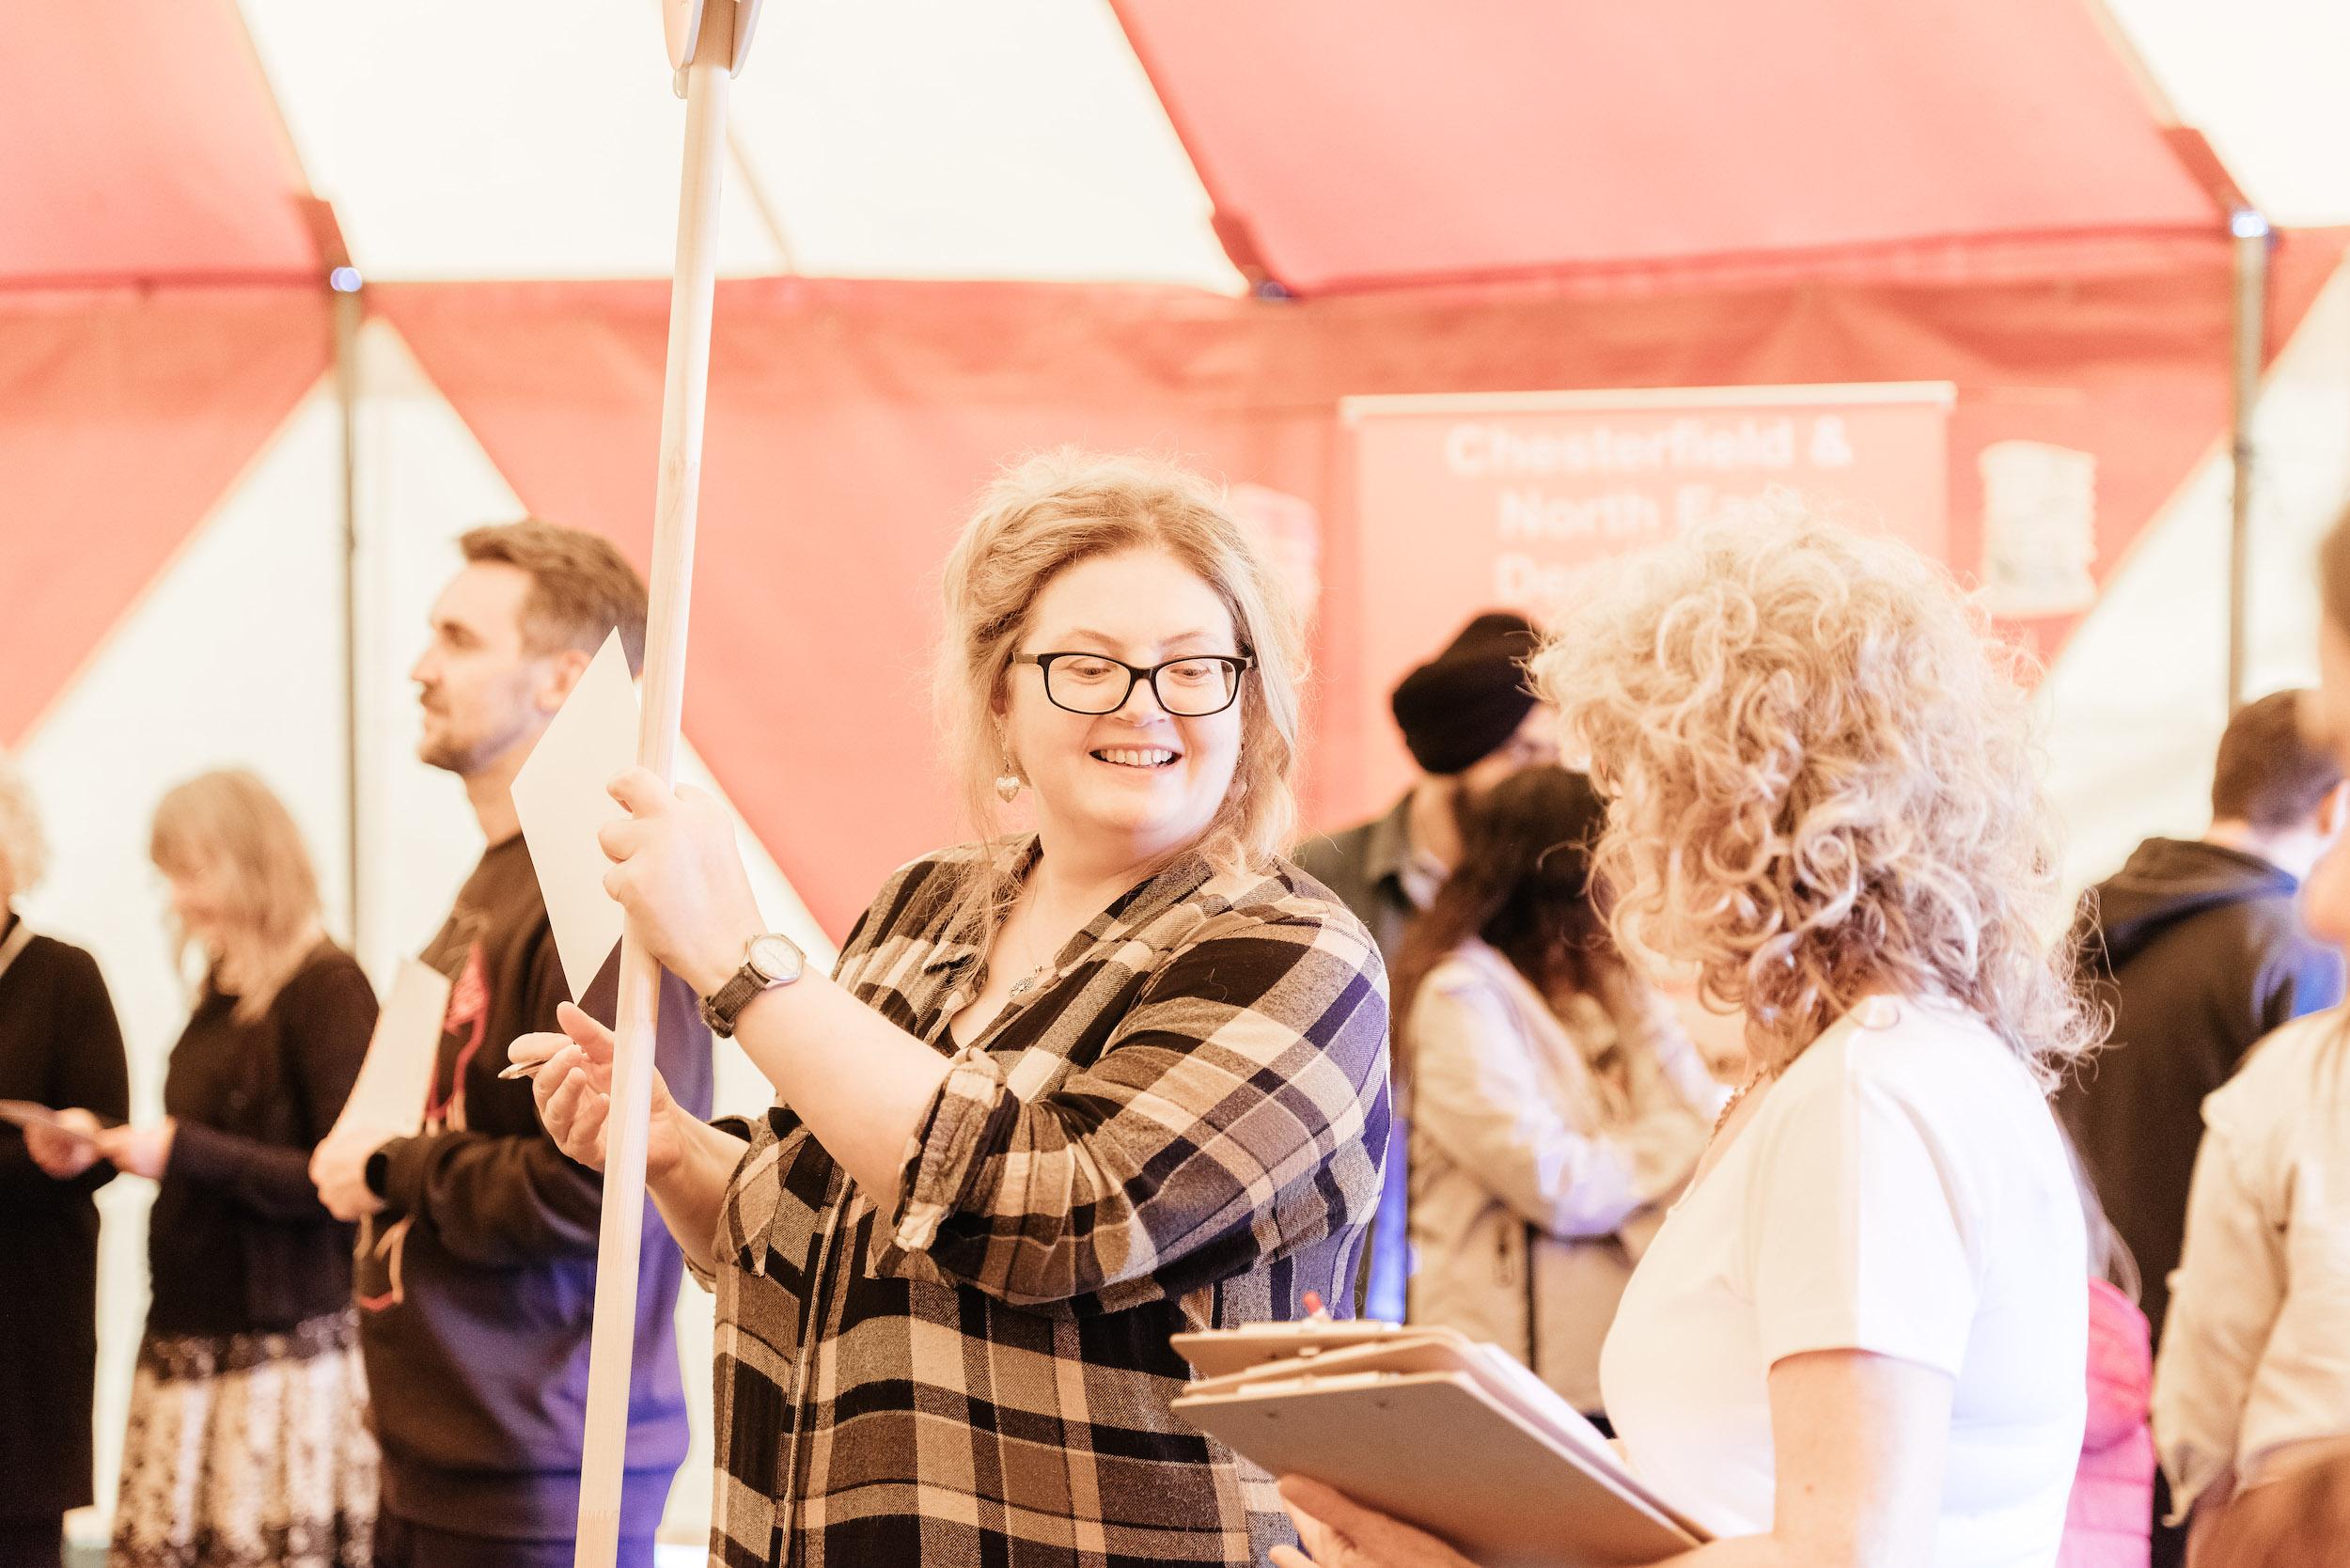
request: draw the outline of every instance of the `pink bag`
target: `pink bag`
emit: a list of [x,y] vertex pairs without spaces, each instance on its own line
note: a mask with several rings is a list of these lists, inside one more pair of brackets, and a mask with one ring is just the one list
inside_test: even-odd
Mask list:
[[2151,1334],[2145,1315],[2124,1293],[2103,1279],[2091,1279],[2088,1339],[2088,1417],[2081,1458],[2070,1501],[2057,1568],[2148,1568],[2156,1456],[2149,1418],[2152,1377]]

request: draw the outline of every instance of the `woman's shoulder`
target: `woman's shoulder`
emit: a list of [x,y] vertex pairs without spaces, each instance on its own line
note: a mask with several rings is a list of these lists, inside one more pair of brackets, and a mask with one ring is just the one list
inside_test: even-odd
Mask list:
[[2342,1006],[2301,1017],[2271,1032],[2255,1044],[2232,1077],[2204,1101],[2205,1123],[2240,1140],[2278,1131],[2313,1110],[2331,1111],[2350,1086],[2350,1006]]
[[1421,980],[1418,995],[1423,999],[1431,996],[1458,998],[1507,994],[1519,978],[1506,957],[1479,937],[1470,935],[1433,964]]
[[1950,1002],[1885,998],[1862,1006],[1809,1047],[1767,1091],[1749,1134],[1762,1134],[1760,1158],[1771,1168],[1874,1193],[1921,1224],[1935,1212],[1949,1215],[1974,1267],[1985,1267],[1998,1247],[2055,1271],[2048,1277],[2026,1268],[2011,1278],[2080,1279],[2087,1270],[2075,1178],[2053,1111],[2031,1068],[1984,1020]]
[[1275,858],[1261,865],[1226,871],[1211,871],[1191,896],[1175,905],[1166,945],[1192,945],[1212,939],[1251,936],[1319,948],[1345,958],[1356,967],[1376,967],[1380,961],[1374,941],[1361,919],[1315,879],[1286,858]]
[[30,976],[43,976],[43,985],[78,1000],[109,996],[99,963],[92,951],[63,939],[38,933],[31,934],[16,962]]
[[300,1009],[364,1001],[371,1009],[376,1003],[375,992],[361,964],[350,951],[330,939],[321,941],[287,979],[277,994],[276,1008]]
[[933,850],[901,864],[888,874],[858,918],[844,949],[870,945],[885,936],[920,929],[935,922],[975,876],[1026,852],[1026,840],[1009,844],[1001,840],[965,842]]
[[68,970],[96,972],[97,961],[89,950],[61,938],[37,932],[28,933],[18,962],[55,972]]
[[[2052,1126],[2044,1091],[2026,1062],[1980,1017],[1954,1003],[1913,998],[1867,998],[1787,1066],[1764,1105],[1763,1114],[1796,1115],[1804,1106],[1865,1100],[1897,1111],[1902,1119],[1939,1143],[1943,1130],[2005,1128],[2020,1133]],[[1999,1140],[1968,1136],[1955,1138],[1953,1147],[1986,1147]]]

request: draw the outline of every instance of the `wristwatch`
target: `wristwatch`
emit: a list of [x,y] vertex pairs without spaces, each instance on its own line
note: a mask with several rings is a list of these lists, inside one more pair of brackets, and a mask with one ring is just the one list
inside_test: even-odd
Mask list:
[[806,961],[801,948],[781,933],[766,933],[749,939],[743,964],[730,979],[711,995],[700,999],[699,1007],[703,1020],[718,1038],[732,1038],[741,1012],[759,993],[799,980],[805,972]]

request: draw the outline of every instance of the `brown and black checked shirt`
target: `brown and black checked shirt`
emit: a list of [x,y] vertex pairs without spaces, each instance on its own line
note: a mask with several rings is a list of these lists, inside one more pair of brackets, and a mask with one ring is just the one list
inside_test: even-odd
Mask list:
[[1303,1293],[1347,1302],[1379,1183],[1388,1112],[1386,985],[1378,955],[1361,923],[1285,862],[1248,875],[1216,875],[1194,859],[1126,893],[1065,948],[1043,982],[961,1048],[947,1027],[979,984],[976,949],[939,940],[952,891],[983,851],[966,847],[915,863],[893,877],[851,933],[837,977],[877,1011],[955,1059],[908,1152],[902,1199],[880,1211],[781,1105],[758,1124],[726,1197],[718,1237],[713,1564],[809,1567],[1254,1563],[1291,1534],[1267,1477],[1169,1412],[1189,1370],[1167,1343],[1174,1331],[1301,1316]]

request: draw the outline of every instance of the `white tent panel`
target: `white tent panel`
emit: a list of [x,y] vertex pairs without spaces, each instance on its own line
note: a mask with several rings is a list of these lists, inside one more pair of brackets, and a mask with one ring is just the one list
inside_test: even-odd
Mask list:
[[737,85],[747,158],[770,187],[801,271],[813,274],[1094,279],[1177,283],[1237,292],[1243,284],[1210,228],[1210,200],[1105,0],[1026,0],[984,5],[960,0],[773,0],[765,8],[750,68]]
[[[2065,820],[2067,885],[2077,886],[2110,873],[2141,838],[2155,834],[2192,838],[2207,826],[2210,769],[2227,713],[2225,665],[2232,469],[2223,448],[2209,455],[2147,530],[2052,669],[2043,690],[2048,723],[2048,782]],[[2255,418],[2256,473],[2248,683],[2249,695],[2314,682],[2318,615],[2312,559],[2319,540],[2350,497],[2350,268],[2336,274],[2273,369]]]
[[[311,0],[245,0],[247,24],[314,190],[333,203],[361,271],[379,277],[557,277],[666,274],[673,257],[683,120],[653,17],[642,0],[403,0],[398,5],[320,5]],[[736,200],[723,213],[720,265],[737,272],[773,272],[780,259],[747,204]]]
[[[970,5],[967,0],[798,0],[767,6],[750,65],[732,94],[737,157],[728,172],[721,265],[728,273],[1134,280],[1241,288],[1209,225],[1209,201],[1104,0],[1026,0],[1014,5]],[[400,6],[319,6],[311,0],[243,0],[243,11],[314,186],[335,204],[361,271],[383,279],[663,275],[670,266],[684,109],[674,97],[650,0],[404,0]]]
[[2183,122],[2202,131],[2248,195],[2280,225],[2319,226],[2350,222],[2350,99],[2342,86],[2350,77],[2350,6],[2329,0],[2106,0]]

